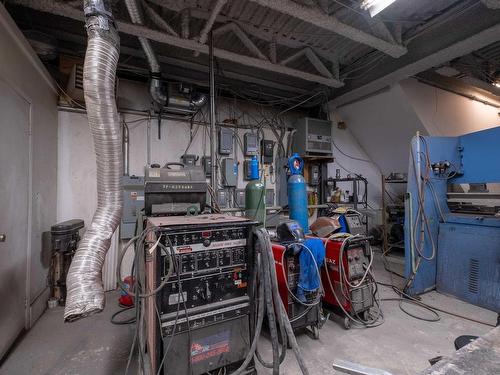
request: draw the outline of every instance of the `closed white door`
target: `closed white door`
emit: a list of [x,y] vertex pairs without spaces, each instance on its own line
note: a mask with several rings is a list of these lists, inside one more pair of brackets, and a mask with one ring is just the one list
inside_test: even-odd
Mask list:
[[29,177],[29,158],[30,104],[20,95],[8,85],[0,80],[0,305],[0,359],[26,325],[26,288],[28,241]]

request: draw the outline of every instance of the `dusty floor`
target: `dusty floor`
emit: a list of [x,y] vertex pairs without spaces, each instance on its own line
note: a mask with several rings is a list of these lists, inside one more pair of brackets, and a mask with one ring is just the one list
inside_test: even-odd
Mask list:
[[[386,322],[377,328],[344,330],[340,319],[326,322],[320,333],[320,339],[316,341],[305,333],[298,334],[298,341],[312,375],[336,374],[331,365],[335,357],[386,370],[395,375],[415,374],[428,367],[428,359],[441,355],[450,355],[454,350],[453,341],[458,336],[464,334],[482,335],[492,328],[444,314],[439,322],[431,323],[411,318],[400,310],[397,302],[383,302],[382,307]],[[18,344],[0,368],[0,375],[98,375],[123,374],[133,334],[133,325],[117,326],[109,323],[110,316],[117,310],[117,294],[113,292],[107,294],[107,305],[104,313],[70,324],[63,324],[61,307],[47,311]],[[433,291],[423,296],[423,301],[436,306],[494,324],[496,314]],[[290,349],[281,372],[287,375],[299,374],[298,367]],[[389,274],[383,270],[380,263],[376,263],[375,270],[378,281],[390,282]],[[263,337],[260,342],[261,352],[270,357],[269,344]],[[381,287],[381,297],[396,297],[390,288]],[[413,313],[430,316],[424,311],[409,307]],[[267,374],[271,371],[259,368],[259,374]],[[135,371],[128,372],[135,375]]]

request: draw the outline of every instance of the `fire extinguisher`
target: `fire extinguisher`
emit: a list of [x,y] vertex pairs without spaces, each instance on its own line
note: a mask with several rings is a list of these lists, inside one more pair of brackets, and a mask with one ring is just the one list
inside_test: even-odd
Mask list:
[[128,276],[124,278],[123,282],[123,286],[120,290],[119,305],[123,307],[130,307],[134,306],[134,298],[127,292],[133,289],[134,280],[133,276]]

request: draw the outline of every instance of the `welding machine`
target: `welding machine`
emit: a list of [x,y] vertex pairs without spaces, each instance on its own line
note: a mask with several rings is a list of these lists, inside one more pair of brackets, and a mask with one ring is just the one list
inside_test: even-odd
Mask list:
[[[164,284],[163,288],[148,301],[147,322],[151,362],[157,374],[192,375],[230,373],[239,367],[247,355],[253,335],[253,293],[251,289],[254,259],[251,232],[256,223],[241,217],[216,214],[211,215],[148,217],[147,225],[158,229],[157,235],[150,240],[159,242],[166,251],[158,251],[146,261],[147,286],[153,290]],[[252,375],[255,371],[252,362],[243,373]]]
[[[299,287],[300,266],[299,256],[302,251],[307,251],[305,243],[306,239],[303,230],[297,222],[293,221],[287,221],[278,225],[277,230],[277,242],[273,242],[272,247],[276,270],[279,293],[293,329],[310,328],[313,334],[314,339],[319,339],[319,330],[322,324],[321,305],[321,296],[319,287],[315,290],[304,290]],[[318,263],[318,268],[322,265]]]
[[321,270],[322,282],[324,286],[325,294],[323,298],[323,306],[330,310],[343,313],[345,329],[349,329],[352,321],[364,325],[373,325],[378,319],[381,311],[377,309],[375,318],[371,316],[370,309],[374,307],[375,302],[376,285],[370,270],[373,257],[370,246],[368,237],[355,236],[345,237],[325,239],[326,247],[325,266]]

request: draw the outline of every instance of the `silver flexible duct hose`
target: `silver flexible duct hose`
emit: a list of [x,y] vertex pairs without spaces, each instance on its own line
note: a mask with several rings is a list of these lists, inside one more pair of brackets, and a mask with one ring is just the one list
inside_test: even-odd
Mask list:
[[[146,56],[149,66],[151,74],[150,89],[149,89],[152,100],[162,107],[166,105],[168,98],[163,88],[161,81],[161,72],[159,63],[149,40],[143,37],[138,37],[139,41]],[[132,23],[140,25],[144,25],[143,15],[136,0],[124,0]]]
[[114,25],[109,2],[105,0],[85,0],[84,4],[88,41],[85,58],[83,82],[88,121],[93,139],[96,156],[98,205],[91,224],[85,233],[72,261],[67,278],[67,297],[64,317],[66,321],[73,321],[103,310],[105,301],[101,273],[106,254],[111,244],[111,238],[120,221],[122,210],[122,191],[121,184],[122,168],[122,142],[121,127],[115,100],[115,79],[119,53],[119,37]]

